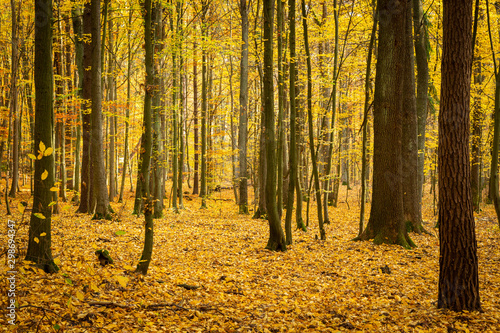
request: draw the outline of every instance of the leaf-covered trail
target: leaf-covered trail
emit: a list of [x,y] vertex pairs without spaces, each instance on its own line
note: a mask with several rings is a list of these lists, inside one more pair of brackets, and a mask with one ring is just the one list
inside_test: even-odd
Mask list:
[[[415,250],[405,250],[397,246],[376,246],[369,242],[350,242],[356,234],[359,213],[353,191],[350,210],[345,203],[330,211],[333,223],[327,226],[327,241],[316,241],[317,225],[312,219],[309,232],[294,231],[294,243],[285,254],[264,250],[268,234],[267,222],[236,214],[238,209],[230,200],[231,192],[213,195],[218,200],[209,200],[209,210],[200,210],[198,198],[185,202],[187,209],[175,214],[169,211],[164,218],[155,222],[155,247],[149,273],[144,277],[132,273],[142,249],[143,235],[142,219],[130,216],[132,200],[124,207],[118,204],[114,206],[119,216],[119,221],[92,222],[87,215],[74,215],[72,206],[62,206],[63,213],[53,219],[53,253],[60,261],[61,273],[52,275],[40,273],[26,264],[17,264],[21,279],[17,284],[19,332],[51,332],[55,324],[65,332],[389,332],[496,332],[500,330],[499,232],[493,212],[488,206],[477,218],[477,232],[480,267],[481,297],[484,313],[452,313],[436,309],[438,270],[438,237],[411,235],[418,246]],[[94,253],[95,249],[107,249],[115,263],[102,268]],[[6,307],[6,267],[2,265],[1,304],[2,312]],[[26,241],[27,226],[25,222],[17,236],[21,251]],[[425,211],[426,228],[434,234],[432,210]],[[2,237],[6,240],[6,227],[2,224]],[[1,324],[6,332],[13,327]]]

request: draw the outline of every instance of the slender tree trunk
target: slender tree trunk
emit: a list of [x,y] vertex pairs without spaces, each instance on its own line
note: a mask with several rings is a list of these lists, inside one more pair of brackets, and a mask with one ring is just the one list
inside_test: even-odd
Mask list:
[[377,9],[375,9],[373,15],[373,23],[369,45],[367,59],[367,65],[365,75],[365,90],[364,113],[364,119],[362,131],[362,157],[361,180],[361,199],[360,216],[358,236],[362,235],[364,224],[365,207],[367,194],[367,168],[369,163],[367,155],[368,145],[369,110],[370,108],[370,85],[371,67],[373,50],[375,42],[378,20],[378,16]]
[[102,126],[101,93],[101,50],[98,46],[100,43],[101,28],[100,21],[100,0],[91,0],[92,34],[92,83],[92,103],[91,124],[92,128],[91,145],[91,156],[93,180],[93,191],[96,205],[93,219],[111,219],[108,193],[106,185],[106,178],[104,162]]
[[278,56],[277,54],[278,62],[278,131],[277,154],[277,197],[278,213],[281,220],[283,208],[283,202],[284,164],[285,133],[284,132],[284,86],[283,63],[283,45],[284,23],[283,2],[280,0],[277,3],[277,46]]
[[[83,97],[82,93],[84,72],[83,63],[83,50],[82,11],[78,4],[72,3],[72,12],[71,10],[72,19],[75,48],[75,62],[77,69],[77,84],[75,97],[81,100]],[[75,151],[74,182],[74,188],[73,188],[75,195],[72,200],[78,202],[79,198],[81,167],[80,157],[81,149],[82,123],[82,107],[85,105],[82,103],[76,107],[77,118]]]
[[[309,48],[307,16],[305,0],[302,0],[302,13],[304,37],[304,43],[306,55],[307,71],[307,108],[308,116],[309,138],[310,151],[312,163],[315,190],[317,205],[317,210],[320,235],[320,240],[326,240],[326,235],[323,223],[323,213],[321,203],[321,192],[318,167],[317,164],[317,155],[315,151],[313,127],[312,102],[312,74],[311,57]],[[311,201],[311,198],[307,199]]]
[[288,0],[289,12],[289,27],[290,35],[289,39],[290,57],[289,78],[290,113],[290,138],[289,157],[290,171],[288,189],[288,201],[286,207],[285,224],[286,242],[288,245],[292,244],[292,230],[291,226],[295,191],[297,176],[297,163],[296,130],[296,96],[295,91],[296,69],[296,50],[295,21],[296,5],[295,0]]
[[208,4],[206,0],[203,0],[202,5],[202,70],[202,96],[201,119],[201,184],[200,195],[202,198],[201,208],[207,208],[206,204],[207,188],[207,141],[207,91],[207,81],[208,77],[207,72],[207,40],[208,36],[206,24],[206,16],[208,12]]
[[[122,175],[119,198],[119,202],[123,202],[123,196],[124,192],[127,169],[129,162],[129,125],[130,119],[131,97],[131,86],[132,64],[132,49],[131,40],[132,18],[132,11],[129,11],[127,31],[127,96],[125,114],[125,127],[124,150],[124,154],[122,170]],[[129,172],[131,173],[131,169]]]
[[117,134],[115,131],[115,127],[117,119],[116,112],[117,112],[116,105],[117,100],[116,91],[115,64],[116,61],[114,52],[113,21],[111,16],[113,11],[110,9],[110,18],[108,24],[108,49],[109,47],[108,56],[108,88],[109,116],[109,127],[110,131],[109,136],[109,149],[108,153],[109,177],[109,202],[113,201],[117,195],[116,174],[115,140]]
[[428,113],[428,95],[429,73],[427,51],[428,36],[424,19],[422,5],[422,0],[413,0],[413,12],[414,34],[415,59],[417,70],[417,79],[416,83],[417,87],[416,100],[417,113],[418,131],[418,196],[420,204],[423,196],[424,168],[425,156],[426,125]]
[[238,137],[239,159],[239,212],[242,214],[248,214],[248,195],[247,152],[248,130],[248,51],[249,45],[248,32],[249,26],[248,15],[247,0],[240,0],[240,12],[242,24],[242,37],[241,52],[240,75],[240,87],[239,102],[240,106],[239,119],[239,133]]
[[15,0],[11,0],[11,17],[12,21],[11,30],[11,73],[10,96],[10,111],[12,115],[12,134],[13,138],[12,151],[12,181],[9,196],[14,198],[18,190],[19,172],[19,151],[20,129],[20,121],[18,113],[18,72],[20,56],[19,55],[19,44],[20,42],[18,34],[19,30],[18,25],[20,7],[20,2],[18,3],[18,7],[16,11],[16,4]]
[[470,182],[469,141],[469,115],[472,54],[471,41],[472,13],[472,2],[465,0],[443,0],[443,44],[441,100],[439,118],[439,208],[440,270],[438,288],[438,307],[455,311],[481,311],[479,288],[477,249]]
[[194,60],[193,63],[193,110],[194,132],[194,168],[193,191],[193,195],[197,195],[199,192],[199,149],[200,151],[199,142],[199,129],[198,106],[198,72],[197,67],[198,63],[197,52],[197,45],[195,42],[193,45]]
[[143,4],[144,25],[145,37],[145,51],[146,85],[144,101],[144,110],[141,155],[141,168],[138,177],[141,182],[142,195],[145,199],[144,209],[145,221],[145,235],[143,251],[139,262],[136,271],[146,275],[152,258],[153,244],[153,205],[151,196],[149,183],[150,179],[150,165],[152,150],[152,100],[154,93],[154,64],[153,31],[152,25],[155,20],[152,16],[152,7],[151,0],[145,0]]
[[408,5],[406,10],[404,51],[403,114],[402,161],[403,159],[403,199],[404,219],[407,229],[411,230],[417,233],[421,233],[425,230],[422,225],[421,200],[418,183],[418,120],[415,91],[414,59],[413,46],[412,23],[412,8]]
[[89,36],[91,33],[91,15],[90,2],[86,2],[84,6],[83,15],[83,32],[82,36],[83,46],[83,70],[82,95],[83,99],[82,108],[82,135],[83,139],[82,154],[81,177],[81,190],[80,205],[77,212],[84,213],[90,213],[90,204],[92,179],[92,175],[90,167],[91,143],[91,114],[90,107],[92,80],[91,72],[92,64],[92,48],[91,41],[87,38],[83,40],[83,35]]
[[489,9],[489,3],[487,0],[487,12],[488,28],[494,68],[495,80],[496,81],[495,88],[494,120],[494,131],[492,147],[492,154],[489,187],[489,193],[494,205],[499,225],[500,225],[500,205],[499,182],[498,158],[500,142],[500,80],[500,66],[497,67],[495,50],[493,46],[492,32],[491,29]]
[[59,269],[54,262],[51,251],[51,210],[50,203],[53,197],[50,189],[54,184],[54,166],[53,141],[52,137],[54,126],[53,99],[52,44],[52,0],[35,0],[35,45],[34,73],[36,102],[35,111],[35,147],[40,151],[35,162],[34,199],[30,222],[27,254],[25,260],[34,262],[46,272],[55,272]]

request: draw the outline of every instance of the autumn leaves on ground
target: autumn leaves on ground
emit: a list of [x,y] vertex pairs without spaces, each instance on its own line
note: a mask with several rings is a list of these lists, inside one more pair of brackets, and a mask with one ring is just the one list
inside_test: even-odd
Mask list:
[[[359,194],[356,189],[350,192],[349,200],[331,208],[332,223],[327,226],[327,241],[316,240],[318,229],[314,216],[310,220],[308,232],[294,231],[294,242],[285,253],[264,250],[268,235],[268,222],[238,214],[230,190],[213,194],[208,201],[209,209],[199,209],[201,202],[198,197],[185,198],[185,209],[176,214],[168,210],[163,218],[155,221],[155,244],[152,264],[147,276],[136,275],[134,271],[143,245],[143,219],[131,215],[133,199],[113,206],[117,213],[114,221],[91,221],[88,215],[74,213],[75,207],[67,203],[61,203],[61,214],[54,216],[52,230],[53,253],[61,272],[49,275],[24,263],[18,263],[17,300],[19,304],[17,327],[1,325],[2,329],[20,332],[333,332],[341,331],[362,332],[496,332],[500,330],[500,293],[498,242],[500,236],[493,209],[488,205],[476,216],[482,305],[484,313],[455,313],[436,309],[439,249],[437,237],[411,234],[418,247],[413,250],[405,250],[399,246],[375,245],[371,242],[351,242],[357,231]],[[18,211],[11,218],[18,222],[17,243],[22,254],[26,251],[28,224],[26,214],[23,219]],[[424,204],[425,227],[436,235],[435,221],[430,198]],[[95,254],[98,249],[107,249],[115,263],[102,267]],[[5,312],[8,286],[2,285],[1,309]],[[6,284],[6,266],[2,264],[2,284]],[[6,238],[6,223],[2,223],[1,232]],[[27,194],[18,196],[20,201],[28,198]],[[4,314],[0,322],[6,323]]]

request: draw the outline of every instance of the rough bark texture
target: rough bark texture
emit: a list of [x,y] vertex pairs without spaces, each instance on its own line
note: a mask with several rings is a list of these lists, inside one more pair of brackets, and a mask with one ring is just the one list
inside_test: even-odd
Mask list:
[[[35,51],[34,72],[36,104],[35,109],[35,147],[40,150],[40,142],[47,148],[53,148],[52,134],[54,127],[53,98],[52,40],[52,0],[35,0]],[[34,262],[46,272],[56,272],[58,268],[53,261],[51,250],[51,209],[50,204],[52,197],[50,189],[54,183],[54,153],[46,154],[42,153],[35,161],[35,172],[33,205],[30,222],[28,246],[25,260]]]
[[266,158],[267,174],[265,190],[266,194],[266,204],[270,233],[268,242],[266,248],[273,251],[286,251],[286,244],[285,239],[277,209],[276,198],[276,163],[275,159],[276,149],[275,128],[274,103],[273,64],[273,30],[274,0],[264,0],[263,5],[264,29],[264,93],[263,98],[264,102],[265,124],[265,136],[267,159]]
[[472,2],[467,0],[445,0],[443,15],[443,46],[441,99],[439,119],[439,150],[438,154],[439,182],[439,232],[440,246],[438,308],[444,308],[456,311],[481,309],[479,291],[477,249],[470,183],[469,138],[469,111],[472,52],[471,48]]
[[18,5],[16,14],[16,5],[14,0],[11,0],[11,16],[12,20],[11,31],[12,35],[11,36],[12,41],[11,44],[11,78],[10,93],[11,91],[10,99],[11,101],[10,106],[10,110],[13,123],[12,125],[13,129],[12,131],[13,135],[12,150],[12,181],[9,196],[11,197],[15,197],[18,190],[19,172],[19,142],[21,133],[20,132],[20,116],[18,110],[18,85],[19,51],[18,21],[20,9]]
[[406,2],[395,2],[391,0],[379,0],[378,4],[379,16],[379,40],[376,72],[374,102],[374,137],[373,170],[373,188],[371,214],[365,230],[359,238],[363,240],[374,239],[375,243],[399,244],[407,248],[414,246],[406,231],[403,218],[402,157],[402,111],[403,61],[405,42],[405,30]]

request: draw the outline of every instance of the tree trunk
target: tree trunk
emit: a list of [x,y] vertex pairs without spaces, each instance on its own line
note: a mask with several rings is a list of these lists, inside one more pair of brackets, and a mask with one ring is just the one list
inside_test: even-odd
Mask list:
[[35,111],[35,148],[39,150],[35,165],[35,171],[33,208],[31,214],[27,252],[25,260],[35,262],[40,268],[49,273],[55,272],[59,269],[53,260],[51,250],[51,206],[52,194],[50,189],[54,184],[54,175],[53,132],[54,128],[53,95],[52,42],[52,0],[35,0],[35,48],[34,74],[36,102]]
[[154,93],[154,61],[153,36],[153,30],[152,26],[155,21],[152,14],[152,7],[151,0],[145,0],[143,4],[144,8],[143,13],[144,17],[145,45],[145,54],[146,84],[144,102],[144,110],[141,155],[141,168],[138,177],[141,182],[142,195],[145,199],[144,209],[145,219],[145,235],[143,251],[139,262],[136,271],[146,275],[152,258],[153,244],[153,205],[151,196],[149,183],[150,179],[150,165],[152,150],[152,100]]
[[415,246],[406,231],[403,218],[402,155],[402,103],[404,71],[403,62],[398,60],[404,58],[406,2],[396,2],[389,0],[379,0],[378,4],[379,16],[379,39],[374,98],[374,147],[373,178],[373,190],[371,212],[366,228],[359,238],[363,240],[373,239],[376,244],[398,244],[406,248]]
[[426,126],[428,111],[428,96],[429,72],[427,54],[427,50],[428,36],[424,19],[422,5],[422,0],[413,0],[413,13],[414,33],[415,59],[417,71],[417,82],[416,105],[417,111],[418,133],[418,195],[419,201],[421,204],[423,194],[424,171],[425,155]]
[[12,21],[11,30],[11,73],[10,96],[10,110],[12,117],[12,127],[13,129],[12,134],[13,138],[12,151],[12,181],[9,196],[13,198],[15,197],[18,190],[19,172],[19,151],[20,129],[20,118],[18,114],[18,87],[17,80],[18,82],[19,54],[19,44],[20,42],[18,34],[18,21],[20,13],[20,3],[18,3],[17,14],[16,11],[16,4],[14,0],[11,0],[11,17]]
[[247,0],[240,0],[240,12],[242,23],[242,37],[241,52],[240,75],[240,89],[239,102],[240,106],[239,119],[239,133],[238,137],[239,159],[239,212],[242,214],[248,214],[248,195],[247,152],[248,130],[248,52],[249,42],[248,38],[249,28]]
[[[127,96],[125,114],[125,127],[124,150],[124,154],[122,170],[122,175],[119,198],[119,202],[123,202],[123,196],[125,184],[127,169],[129,162],[128,156],[129,152],[129,125],[130,119],[131,97],[131,85],[132,63],[132,49],[131,40],[132,18],[132,11],[129,11],[127,31]],[[129,172],[132,173],[131,169]]]
[[414,59],[413,46],[412,23],[412,7],[409,4],[406,9],[404,49],[403,115],[402,159],[403,163],[403,199],[404,219],[407,229],[421,234],[424,230],[422,225],[421,200],[418,183],[418,120],[415,91]]
[[96,204],[93,219],[111,219],[108,193],[106,185],[106,178],[104,162],[102,126],[101,93],[101,57],[100,38],[101,34],[100,15],[100,0],[91,0],[91,6],[92,28],[91,32],[92,38],[92,102],[91,123],[92,129],[91,144],[92,180],[93,192]]
[[[320,240],[326,240],[326,235],[323,223],[323,219],[321,201],[321,192],[317,162],[317,155],[315,151],[314,140],[312,106],[312,78],[311,57],[309,47],[308,35],[307,16],[305,0],[302,0],[302,13],[304,37],[304,43],[306,55],[307,71],[307,108],[308,116],[309,138],[310,151],[312,163],[315,190],[317,205],[317,210],[319,226],[320,236]],[[311,198],[307,199],[311,201]]]
[[109,149],[108,154],[109,176],[109,201],[112,202],[117,195],[116,174],[115,140],[116,138],[115,126],[117,119],[116,113],[117,111],[116,105],[117,99],[116,92],[115,63],[116,61],[114,51],[113,23],[112,16],[113,10],[109,10],[110,17],[108,23],[108,46],[109,50],[108,57],[108,90],[109,114]]
[[[75,62],[77,69],[77,78],[76,97],[81,100],[83,97],[82,93],[84,72],[83,63],[83,50],[82,11],[78,4],[72,3],[72,9],[71,13],[72,19],[75,48]],[[79,198],[81,169],[80,155],[81,151],[82,121],[82,108],[84,104],[83,102],[80,107],[76,107],[77,117],[75,150],[74,183],[74,188],[73,188],[75,195],[72,200],[78,202]]]
[[203,0],[202,5],[202,70],[202,96],[201,119],[201,184],[200,195],[202,198],[201,208],[207,208],[206,204],[207,188],[207,155],[206,157],[207,149],[207,99],[207,49],[206,51],[208,34],[206,24],[206,17],[209,7],[207,1]]
[[438,307],[455,311],[470,311],[481,310],[479,291],[478,266],[477,249],[470,182],[469,143],[469,113],[472,53],[471,44],[472,10],[472,2],[465,0],[444,0],[443,5],[443,42],[441,98],[439,118],[439,172],[439,208],[440,270],[438,288]]
[[200,152],[199,141],[198,102],[198,74],[197,65],[198,61],[197,54],[197,45],[195,42],[193,45],[193,52],[194,56],[193,65],[193,110],[194,132],[194,168],[193,191],[193,195],[199,194],[199,158]]
[[266,207],[270,233],[268,242],[266,248],[273,251],[286,251],[286,243],[277,209],[276,200],[276,164],[275,160],[276,148],[275,132],[274,101],[273,66],[273,40],[274,0],[264,0],[263,5],[264,29],[264,95],[263,95],[265,119],[265,137],[267,158],[266,161],[267,170],[266,189]]
[[362,158],[361,181],[361,199],[360,216],[358,236],[362,234],[364,226],[366,197],[367,197],[367,180],[368,174],[367,170],[369,162],[367,154],[368,146],[369,108],[370,110],[370,83],[371,71],[372,55],[375,42],[378,20],[378,15],[376,7],[373,13],[373,23],[369,45],[367,59],[367,65],[365,75],[365,90],[364,113],[364,119],[362,127]]
[[81,180],[81,188],[80,205],[77,212],[84,213],[90,213],[90,203],[92,180],[92,175],[90,166],[91,144],[91,114],[90,107],[92,80],[91,72],[92,64],[92,49],[91,40],[87,38],[83,40],[83,35],[89,36],[91,33],[91,15],[90,2],[86,2],[84,6],[83,15],[83,33],[82,38],[83,44],[83,72],[82,95],[83,99],[82,106],[82,128],[83,132],[82,136],[83,140],[82,151]]

